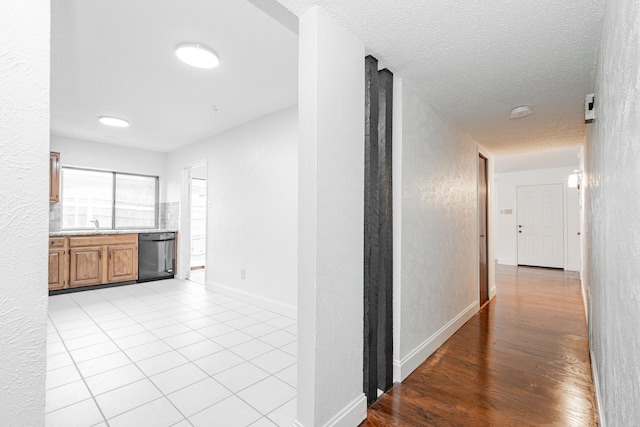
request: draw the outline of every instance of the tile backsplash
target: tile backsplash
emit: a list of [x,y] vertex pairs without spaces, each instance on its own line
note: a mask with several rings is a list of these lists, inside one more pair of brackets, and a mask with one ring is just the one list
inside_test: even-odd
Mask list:
[[61,224],[62,220],[61,215],[61,203],[54,203],[50,202],[49,215],[49,232],[57,232],[61,230]]
[[164,229],[173,229],[177,230],[179,227],[179,202],[169,202],[167,203],[160,203],[159,210],[159,228]]
[[[158,228],[176,230],[179,228],[179,202],[171,202],[167,203],[159,203],[159,218]],[[50,203],[49,214],[49,232],[57,232],[61,230],[62,221],[61,208],[61,203]]]

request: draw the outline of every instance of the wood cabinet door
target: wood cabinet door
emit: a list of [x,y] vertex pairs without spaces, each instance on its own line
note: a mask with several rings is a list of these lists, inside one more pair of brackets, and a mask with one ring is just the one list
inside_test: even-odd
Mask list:
[[51,249],[49,252],[49,265],[48,286],[49,290],[56,290],[64,288],[64,262],[65,258],[64,253],[65,253],[64,249]]
[[138,276],[138,251],[137,244],[131,244],[113,245],[108,247],[108,273],[107,282],[119,282],[124,281],[137,280]]
[[50,152],[50,186],[49,190],[50,194],[50,202],[59,202],[60,190],[60,154],[55,152]]
[[75,287],[99,284],[103,283],[103,262],[102,258],[103,250],[103,246],[87,246],[89,247],[75,248],[70,250],[70,287]]

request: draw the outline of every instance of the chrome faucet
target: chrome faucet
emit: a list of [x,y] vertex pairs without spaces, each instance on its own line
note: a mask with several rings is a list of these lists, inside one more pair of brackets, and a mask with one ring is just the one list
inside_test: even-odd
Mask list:
[[89,221],[92,223],[94,223],[95,229],[95,231],[99,231],[99,220],[95,217]]

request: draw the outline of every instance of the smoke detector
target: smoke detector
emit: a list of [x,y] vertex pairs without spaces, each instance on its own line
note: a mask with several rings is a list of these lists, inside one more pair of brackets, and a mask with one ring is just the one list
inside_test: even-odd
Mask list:
[[532,114],[532,112],[531,108],[527,105],[521,105],[523,106],[518,106],[513,108],[511,111],[510,115],[510,119],[517,119],[528,116],[528,115]]

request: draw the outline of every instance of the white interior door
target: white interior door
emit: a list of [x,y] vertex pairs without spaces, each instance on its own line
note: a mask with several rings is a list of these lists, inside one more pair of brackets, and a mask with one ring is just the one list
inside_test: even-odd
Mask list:
[[563,184],[549,184],[546,185],[517,186],[518,246],[518,265],[523,265],[558,268],[564,268],[564,217]]

